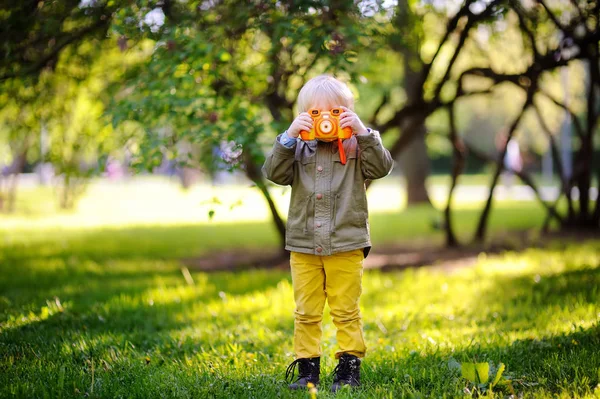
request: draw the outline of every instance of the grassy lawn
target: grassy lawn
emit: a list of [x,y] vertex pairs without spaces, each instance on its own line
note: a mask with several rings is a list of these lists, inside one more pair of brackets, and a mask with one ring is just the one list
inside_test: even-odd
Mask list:
[[[156,397],[233,398],[309,397],[306,392],[288,392],[283,378],[286,366],[292,361],[293,301],[289,272],[280,270],[253,270],[211,273],[190,270],[193,281],[185,278],[179,258],[233,248],[276,248],[280,244],[269,222],[259,219],[201,221],[150,214],[145,222],[117,208],[101,198],[86,199],[75,214],[2,217],[0,231],[0,397]],[[461,377],[458,363],[488,362],[493,366],[506,365],[505,375],[515,393],[524,397],[600,397],[600,240],[584,243],[556,243],[549,248],[479,257],[475,267],[456,270],[450,274],[429,268],[399,272],[365,271],[362,306],[368,353],[363,366],[363,387],[356,392],[342,392],[335,397],[391,398],[471,396],[474,385]],[[440,213],[427,207],[401,212],[383,207],[372,212],[371,222],[374,245],[442,240],[441,233],[432,227]],[[499,202],[492,216],[491,229],[497,233],[539,225],[545,213],[534,203]],[[326,310],[323,343],[323,380],[317,397],[328,397],[336,347],[334,327]],[[481,204],[459,204],[454,221],[466,237],[471,235]],[[499,397],[512,393],[508,386],[493,388]],[[96,202],[104,202],[108,209],[99,213]]]
[[[131,247],[118,252],[111,248],[102,255],[98,250],[66,252],[49,245],[4,252],[0,269],[0,396],[30,397],[262,397],[306,397],[306,393],[287,393],[283,379],[284,368],[292,359],[293,300],[289,275],[286,271],[262,270],[208,274],[192,271],[193,285],[187,283],[177,261],[155,257],[159,250]],[[460,270],[450,275],[428,269],[389,273],[366,271],[362,306],[369,353],[363,367],[363,388],[353,394],[343,393],[338,397],[462,396],[468,384],[452,366],[458,362],[504,363],[514,391],[527,397],[591,397],[599,382],[600,366],[600,241],[584,244],[557,245],[553,248],[479,258],[476,268]],[[327,314],[324,329],[324,382],[319,397],[327,397],[326,388],[331,382],[335,344],[333,324]]]

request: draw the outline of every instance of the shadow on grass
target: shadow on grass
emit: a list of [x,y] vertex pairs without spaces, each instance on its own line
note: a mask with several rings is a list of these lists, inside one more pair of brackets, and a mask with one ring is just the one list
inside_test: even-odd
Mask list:
[[42,258],[57,257],[92,260],[100,262],[112,259],[137,259],[142,258],[171,259],[231,249],[240,249],[261,248],[276,251],[279,246],[275,230],[269,223],[241,223],[235,224],[152,226],[137,226],[118,228],[107,228],[71,230],[54,229],[46,231],[38,231],[4,234],[6,238],[0,245],[1,254],[6,260],[21,261],[29,259],[34,260]]
[[[171,363],[194,357],[200,352],[211,351],[217,353],[227,350],[232,344],[239,345],[247,350],[259,350],[264,354],[275,356],[293,332],[293,316],[291,309],[283,316],[254,318],[258,314],[271,313],[271,305],[263,303],[254,304],[252,299],[258,291],[262,294],[276,293],[280,281],[289,282],[285,275],[273,275],[247,279],[241,284],[230,281],[234,276],[228,272],[205,280],[195,287],[155,287],[153,279],[118,282],[119,277],[111,278],[86,289],[81,295],[71,296],[65,292],[55,291],[60,296],[64,309],[43,318],[38,317],[21,325],[0,330],[0,365],[10,358],[19,359],[20,364],[35,363],[39,358],[49,362],[62,362],[69,367],[79,368],[92,358],[108,359],[113,355],[113,360],[133,357],[132,361],[139,361],[147,354],[157,361]],[[243,307],[238,306],[228,309],[222,304],[227,301],[247,301]],[[280,332],[267,338],[257,339],[258,330]],[[27,316],[27,309],[33,306],[29,304],[16,312]],[[168,297],[159,298],[162,289],[170,291]],[[133,285],[128,290],[121,290],[120,285]],[[202,280],[202,274],[195,274],[196,279]]]
[[[158,369],[176,376],[178,382],[200,397],[249,397],[260,388],[262,397],[301,397],[301,394],[287,392],[283,380],[283,364],[269,365],[267,369],[260,369],[265,365],[250,364],[244,374],[224,373],[218,377],[200,372],[201,384],[177,372],[177,365],[206,351],[212,354],[202,362],[227,364],[240,356],[235,349],[225,353],[223,348],[239,346],[241,351],[263,353],[270,364],[272,358],[281,359],[281,348],[291,342],[293,325],[292,314],[273,316],[260,321],[253,318],[256,313],[270,313],[269,302],[254,304],[256,294],[267,296],[276,294],[278,283],[289,280],[286,272],[256,271],[241,273],[193,274],[197,282],[196,288],[184,287],[179,270],[165,270],[153,276],[150,266],[148,273],[118,272],[111,274],[80,273],[74,282],[70,273],[58,278],[51,274],[47,275],[47,294],[55,293],[65,304],[65,310],[2,332],[0,336],[1,360],[10,357],[23,364],[39,362],[61,363],[64,367],[78,369],[84,367],[92,358],[109,359],[112,352],[142,364],[147,353],[151,368],[134,368],[140,381],[155,382]],[[448,360],[504,362],[517,392],[580,395],[589,393],[598,382],[597,368],[600,363],[600,327],[597,323],[588,328],[577,328],[569,333],[525,339],[487,341],[482,333],[474,333],[476,344],[451,350],[439,348],[422,352],[410,352],[408,347],[395,353],[376,348],[366,359],[363,369],[363,387],[351,397],[411,396],[461,396],[466,383],[448,364]],[[481,327],[488,326],[506,332],[516,328],[534,328],[540,316],[557,305],[596,303],[600,270],[582,269],[545,276],[536,281],[536,276],[500,277],[479,300],[482,308],[493,303],[512,310],[495,318],[477,316],[477,308],[471,315]],[[251,332],[258,327],[281,332],[262,340]],[[84,283],[88,278],[96,281],[75,295],[70,293],[70,284]],[[162,290],[174,290],[170,296],[151,305],[148,299]],[[231,300],[232,307],[220,314],[214,312],[224,300]],[[244,307],[234,305],[246,297],[250,299]],[[324,374],[324,388],[332,379]]]
[[[46,258],[47,265],[29,260],[21,262],[24,272],[0,276],[0,343],[6,343],[19,353],[21,344],[26,344],[36,353],[50,353],[69,339],[76,340],[80,337],[93,340],[106,336],[118,337],[122,341],[128,341],[145,350],[174,341],[170,334],[179,330],[193,328],[205,340],[210,337],[201,335],[207,326],[218,327],[223,331],[252,312],[269,310],[263,305],[249,303],[246,308],[228,310],[226,315],[215,313],[225,301],[245,300],[259,293],[267,293],[276,289],[281,282],[290,283],[289,273],[261,271],[250,273],[225,272],[216,274],[192,273],[193,285],[188,284],[177,262],[160,262],[145,260],[114,260],[103,264],[90,261],[70,264],[63,258]],[[288,318],[267,320],[266,327],[276,329],[293,326],[291,311]],[[218,339],[218,334],[214,334],[212,344],[221,345],[232,338]],[[190,341],[183,348],[197,347],[197,343]]]

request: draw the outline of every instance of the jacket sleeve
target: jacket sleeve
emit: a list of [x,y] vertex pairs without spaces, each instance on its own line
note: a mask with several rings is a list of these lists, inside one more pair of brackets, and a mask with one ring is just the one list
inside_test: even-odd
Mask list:
[[262,170],[266,178],[274,183],[281,185],[291,185],[293,180],[294,172],[294,163],[296,147],[296,143],[291,147],[287,147],[281,144],[278,136],[274,143],[272,151],[267,156],[264,164]]
[[369,133],[365,135],[357,135],[356,137],[360,151],[361,169],[365,179],[373,180],[387,176],[392,170],[394,163],[393,159],[390,153],[383,145],[379,133],[373,130],[369,130]]

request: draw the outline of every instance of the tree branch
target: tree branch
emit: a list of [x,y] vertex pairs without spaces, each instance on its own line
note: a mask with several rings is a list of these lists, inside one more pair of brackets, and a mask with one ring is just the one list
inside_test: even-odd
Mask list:
[[16,72],[13,72],[0,75],[0,82],[10,79],[20,77],[26,77],[40,72],[49,62],[57,59],[61,51],[67,46],[85,38],[85,37],[93,32],[102,28],[107,28],[111,20],[111,12],[107,11],[108,15],[104,14],[105,18],[100,18],[93,24],[78,31],[73,33],[65,38],[53,48],[51,52],[42,57],[39,61],[32,64],[28,67]]
[[579,139],[583,140],[585,134],[582,126],[580,121],[577,117],[574,111],[573,111],[565,104],[556,99],[542,88],[538,89],[538,94],[540,94],[554,103],[554,104],[563,109],[570,114],[572,121],[575,126],[575,129]]
[[491,14],[494,8],[501,1],[494,1],[489,4],[483,12],[475,16],[469,12],[469,17],[473,16],[473,18],[469,18],[464,28],[461,32],[457,46],[442,78],[434,90],[434,101],[439,99],[440,94],[443,87],[449,78],[451,70],[463,47],[470,32],[471,28]]
[[455,235],[452,227],[451,212],[451,208],[454,191],[460,175],[464,169],[465,164],[464,143],[461,141],[457,132],[455,117],[454,102],[448,107],[449,127],[449,138],[453,147],[453,158],[452,179],[447,202],[444,214],[445,219],[446,245],[450,247],[458,246],[458,241]]
[[488,197],[483,211],[480,217],[475,237],[475,241],[483,241],[487,226],[487,222],[493,198],[493,193],[500,175],[504,167],[504,162],[503,162],[507,152],[507,148],[508,144],[512,138],[514,133],[526,111],[532,103],[534,94],[537,86],[537,80],[532,83],[527,92],[527,97],[521,111],[512,123],[508,131],[506,142],[496,162],[496,169],[491,183]]
[[561,190],[566,196],[568,204],[568,218],[571,219],[574,215],[574,211],[571,194],[571,186],[568,179],[565,176],[561,158],[555,138],[542,117],[539,107],[534,102],[533,107],[540,124],[549,141],[550,148],[554,159],[561,182]]
[[558,19],[552,12],[546,4],[544,0],[537,0],[538,3],[542,5],[549,17],[559,30],[565,32],[567,31],[565,27],[560,23]]
[[584,22],[584,24],[583,24],[587,31],[587,27],[585,24],[585,19],[586,19],[581,8],[580,9],[579,5],[576,0],[570,0],[570,1],[572,5],[576,10],[580,20]]
[[380,103],[375,110],[369,122],[370,125],[375,127],[376,130],[381,131],[376,121],[379,114],[384,106],[388,103],[390,94],[390,90],[385,90]]
[[[552,206],[548,205],[542,198],[540,193],[532,178],[525,171],[519,171],[509,168],[506,170],[516,175],[528,186],[533,190],[537,200],[541,203],[547,211],[549,215],[551,215],[560,222],[563,222],[561,217]],[[483,161],[493,163],[498,161],[492,156],[480,151],[469,144],[465,142],[468,151],[479,159]]]
[[429,73],[433,63],[434,63],[441,50],[441,49],[455,29],[457,28],[459,20],[464,16],[470,14],[469,8],[474,1],[475,0],[467,0],[466,2],[456,14],[448,21],[445,33],[440,42],[432,58],[428,63],[424,63],[426,77]]
[[535,37],[533,33],[527,25],[526,17],[524,14],[525,12],[520,4],[514,0],[510,0],[513,9],[518,17],[520,29],[525,33],[529,40],[531,45],[534,59],[534,63],[540,58],[540,54],[537,48],[536,43]]

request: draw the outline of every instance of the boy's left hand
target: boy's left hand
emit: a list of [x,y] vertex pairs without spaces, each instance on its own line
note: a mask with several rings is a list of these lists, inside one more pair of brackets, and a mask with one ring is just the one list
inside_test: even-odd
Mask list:
[[364,135],[368,133],[368,131],[358,116],[353,111],[346,107],[340,105],[340,107],[344,112],[340,116],[340,128],[350,127],[352,129],[353,135]]

